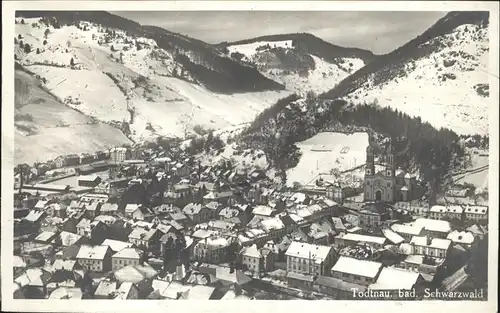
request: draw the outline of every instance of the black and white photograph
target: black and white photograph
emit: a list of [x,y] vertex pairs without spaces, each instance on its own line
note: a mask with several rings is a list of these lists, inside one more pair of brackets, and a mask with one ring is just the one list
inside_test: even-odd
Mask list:
[[[30,5],[10,5],[9,26],[2,22],[3,60],[12,70],[1,75],[10,81],[9,98],[2,101],[2,297],[26,311],[38,310],[36,306],[21,306],[27,300],[56,304],[52,311],[84,310],[87,300],[154,300],[170,305],[166,300],[343,300],[349,303],[391,302],[488,304],[481,312],[496,312],[497,282],[498,216],[498,3],[477,2],[477,8],[453,10],[453,5],[418,10],[404,9],[404,2],[385,3],[384,9],[365,10],[361,1],[341,11],[331,2],[330,9],[287,9],[285,0],[271,11],[262,3],[257,7],[201,9],[203,1],[186,9],[159,4],[129,9],[134,1],[106,1],[89,10],[82,1],[44,7],[41,0]],[[53,300],[84,300],[75,309]],[[126,309],[127,304],[114,305],[108,309]]]

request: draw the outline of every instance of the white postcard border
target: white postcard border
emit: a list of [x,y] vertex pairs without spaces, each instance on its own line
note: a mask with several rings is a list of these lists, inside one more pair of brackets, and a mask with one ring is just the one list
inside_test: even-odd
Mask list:
[[[498,188],[492,187],[498,185],[498,125],[498,84],[498,64],[499,6],[497,2],[471,1],[467,2],[437,1],[263,1],[62,1],[2,1],[2,8],[2,151],[2,172],[1,226],[2,231],[1,258],[1,277],[2,309],[7,311],[46,312],[54,311],[73,312],[87,311],[98,312],[134,311],[175,309],[208,312],[232,312],[236,311],[255,312],[277,311],[302,312],[321,310],[335,310],[357,312],[380,310],[386,312],[417,312],[454,310],[468,312],[497,312],[498,236]],[[12,268],[13,234],[13,208],[12,189],[13,184],[14,130],[13,122],[14,112],[14,59],[11,39],[14,35],[14,10],[98,10],[115,11],[138,10],[142,11],[177,10],[229,11],[241,10],[284,11],[306,10],[313,11],[459,11],[490,11],[490,62],[489,66],[490,80],[490,110],[489,115],[490,135],[489,174],[490,198],[489,236],[488,301],[320,301],[308,301],[304,300],[290,301],[253,301],[244,306],[238,306],[236,302],[214,301],[182,301],[128,300],[124,303],[119,300],[111,303],[101,300],[67,300],[63,301],[39,300],[12,300],[13,274]]]

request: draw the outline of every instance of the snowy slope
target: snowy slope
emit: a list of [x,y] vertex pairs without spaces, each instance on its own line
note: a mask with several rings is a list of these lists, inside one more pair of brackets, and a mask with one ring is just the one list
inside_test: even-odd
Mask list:
[[435,127],[447,127],[460,134],[487,134],[488,128],[489,75],[488,70],[489,46],[489,12],[451,12],[431,26],[425,32],[389,54],[380,56],[378,60],[367,65],[351,75],[334,88],[323,95],[324,98],[333,99],[344,98],[355,103],[376,102],[382,106],[388,106],[413,116],[418,116]]
[[[17,43],[16,48],[16,57],[20,63],[45,81],[44,86],[63,103],[89,116],[118,125],[127,124],[131,129],[130,137],[135,140],[139,140],[159,135],[182,136],[190,132],[195,125],[215,129],[232,126],[251,121],[255,115],[289,93],[288,91],[275,91],[253,92],[228,95],[215,93],[200,85],[180,63],[176,62],[173,53],[160,48],[154,40],[142,37],[129,36],[125,31],[105,28],[97,24],[85,22],[59,28],[45,25],[39,18],[24,18],[25,24],[17,23],[16,28]],[[20,45],[30,44],[31,52],[26,53]]]
[[377,99],[380,105],[393,107],[408,114],[421,117],[437,128],[444,127],[449,128],[461,134],[488,134],[488,108],[489,98],[481,92],[481,86],[488,86],[488,29],[475,25],[463,25],[456,28],[454,32],[435,39],[446,44],[443,48],[424,58],[419,59],[407,64],[404,70],[405,75],[375,86],[371,77],[361,87],[349,94],[346,98],[356,103],[371,102]]
[[287,171],[287,185],[292,186],[295,181],[303,185],[308,184],[320,174],[328,174],[332,170],[337,170],[340,172],[348,170],[360,165],[364,164],[366,157],[366,148],[368,145],[368,133],[356,133],[350,134],[327,132],[322,132],[304,141],[296,143],[302,154],[298,165]]
[[235,44],[230,44],[225,47],[228,54],[234,58],[239,59],[243,62],[256,66],[262,74],[271,79],[285,85],[286,89],[300,94],[304,94],[310,91],[317,93],[322,93],[335,87],[338,83],[349,75],[365,65],[365,60],[354,55],[352,57],[342,56],[328,59],[321,57],[320,53],[311,53],[302,49],[292,40],[278,40],[274,41],[255,41],[247,43]]
[[16,108],[15,119],[15,164],[39,162],[53,159],[60,155],[88,153],[130,143],[130,141],[120,130],[105,124],[97,122],[59,102],[44,90],[37,86],[37,80],[23,71],[15,70],[16,85],[15,104]]

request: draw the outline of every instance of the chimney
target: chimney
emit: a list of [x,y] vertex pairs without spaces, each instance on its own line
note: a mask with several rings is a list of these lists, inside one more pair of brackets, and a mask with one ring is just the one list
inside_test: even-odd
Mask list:
[[432,242],[432,238],[433,240],[432,236],[428,236],[426,237],[427,243],[426,242],[427,246],[430,246]]

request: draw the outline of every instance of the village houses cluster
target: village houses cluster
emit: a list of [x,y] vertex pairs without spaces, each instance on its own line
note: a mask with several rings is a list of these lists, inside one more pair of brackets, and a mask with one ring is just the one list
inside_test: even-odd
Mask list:
[[[437,286],[444,289],[456,287],[454,273],[465,265],[478,245],[487,235],[488,206],[467,201],[466,193],[446,194],[444,202],[431,205],[421,200],[416,176],[396,169],[390,149],[384,159],[386,164],[376,166],[371,148],[367,149],[365,179],[359,187],[343,186],[341,182],[316,181],[315,188],[304,187],[300,190],[278,190],[263,170],[240,171],[228,160],[205,166],[178,147],[167,151],[161,148],[118,147],[92,155],[59,157],[55,160],[16,172],[14,243],[14,281],[16,298],[63,299],[255,299],[259,291],[288,294],[298,297],[322,297],[328,299],[352,299],[354,289],[360,291],[373,290],[391,292]],[[74,179],[75,185],[57,183],[62,179]]]

